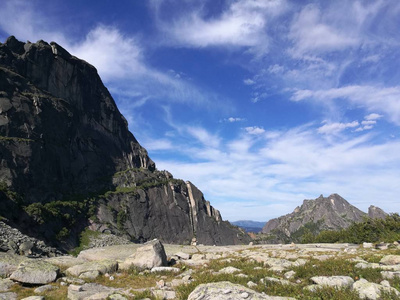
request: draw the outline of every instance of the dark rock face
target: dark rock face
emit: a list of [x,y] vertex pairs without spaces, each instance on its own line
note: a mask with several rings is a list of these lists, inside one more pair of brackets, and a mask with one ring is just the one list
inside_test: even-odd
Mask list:
[[303,228],[307,228],[316,233],[322,230],[334,230],[346,228],[354,222],[362,221],[362,219],[366,214],[349,203],[343,198],[337,194],[333,194],[328,197],[321,196],[314,200],[304,200],[302,205],[298,207],[291,213],[271,220],[266,223],[262,230],[262,233],[276,233],[284,241],[290,241],[294,234]]
[[249,238],[223,222],[219,213],[205,201],[201,192],[191,184],[174,180],[169,173],[157,171],[153,162],[128,129],[127,123],[93,66],[73,56],[54,42],[49,44],[43,41],[23,43],[10,36],[0,48],[0,215],[10,223],[20,227],[32,234],[39,232],[48,240],[54,238],[67,240],[69,246],[73,246],[74,239],[88,222],[89,213],[92,218],[92,228],[102,229],[124,234],[141,241],[157,238],[165,242],[177,242],[190,241],[195,235],[200,243],[215,244],[239,243],[241,238],[245,243]]

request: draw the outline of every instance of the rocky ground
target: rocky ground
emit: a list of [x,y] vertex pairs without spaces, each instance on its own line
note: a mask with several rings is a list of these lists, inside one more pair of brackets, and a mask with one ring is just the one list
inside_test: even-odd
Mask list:
[[143,245],[133,244],[117,245],[84,250],[77,257],[67,256],[59,256],[48,258],[33,258],[13,253],[0,253],[0,294],[0,299],[69,299],[73,300],[92,299],[243,299],[400,299],[400,248],[397,243],[376,245],[368,244],[361,245],[343,244],[273,245],[221,246],[202,246],[162,245],[159,241],[155,240]]

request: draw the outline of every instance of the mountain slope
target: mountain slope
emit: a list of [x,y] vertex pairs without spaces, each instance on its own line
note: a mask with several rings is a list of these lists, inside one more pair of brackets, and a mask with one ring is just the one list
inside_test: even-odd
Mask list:
[[261,232],[266,234],[271,233],[275,235],[279,241],[283,241],[286,242],[291,241],[305,230],[309,230],[316,233],[322,230],[334,230],[346,228],[354,222],[359,222],[367,214],[363,212],[349,203],[343,198],[337,194],[333,194],[328,197],[321,196],[314,200],[304,200],[302,205],[298,207],[291,213],[271,220],[266,223]]
[[124,235],[135,241],[144,241],[155,238],[171,243],[188,243],[195,237],[200,244],[232,244],[249,241],[248,236],[221,219],[220,213],[205,200],[202,193],[192,183],[174,179],[167,171],[158,171],[146,151],[128,130],[127,124],[93,66],[71,55],[56,43],[49,44],[43,41],[22,43],[10,36],[0,47],[0,216],[10,224],[32,235],[38,235],[65,248],[74,247],[80,232],[89,224],[92,229]]

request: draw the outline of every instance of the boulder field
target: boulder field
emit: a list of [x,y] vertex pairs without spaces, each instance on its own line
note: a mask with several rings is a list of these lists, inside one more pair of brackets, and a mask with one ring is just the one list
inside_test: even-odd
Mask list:
[[[8,253],[0,253],[0,273],[4,279],[0,279],[0,299],[18,299],[18,286],[23,286],[39,298],[23,298],[27,299],[45,299],[46,295],[57,290],[68,299],[138,299],[138,295],[146,295],[142,299],[182,299],[182,286],[191,287],[186,298],[192,300],[203,299],[288,299],[306,299],[301,295],[288,297],[259,291],[262,286],[284,286],[301,289],[305,293],[318,295],[321,289],[331,289],[353,293],[361,299],[381,299],[381,295],[391,295],[392,299],[400,298],[400,291],[390,284],[400,278],[400,249],[398,244],[390,244],[388,250],[380,250],[367,244],[363,245],[345,244],[252,245],[212,246],[164,245],[158,240],[153,240],[144,244],[128,244],[88,249],[81,252],[78,257],[60,256],[49,258],[34,258]],[[382,280],[367,280],[345,272],[335,275],[323,275],[319,274],[305,278],[296,273],[303,268],[307,269],[310,262],[328,261],[333,259],[340,259],[353,265],[356,270],[371,270],[377,273]],[[151,281],[141,286],[123,285],[124,280],[129,277],[137,280]],[[212,278],[211,282],[202,282],[200,275]],[[371,260],[362,258],[375,257]],[[242,284],[237,283],[240,277]],[[250,269],[246,265],[255,266]]]

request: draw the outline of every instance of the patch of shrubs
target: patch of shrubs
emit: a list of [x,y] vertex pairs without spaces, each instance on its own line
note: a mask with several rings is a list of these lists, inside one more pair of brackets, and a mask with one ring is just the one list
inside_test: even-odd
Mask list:
[[396,213],[388,215],[385,219],[371,218],[366,217],[362,222],[354,223],[352,225],[345,229],[335,231],[329,230],[322,231],[316,235],[310,234],[304,235],[301,242],[310,243],[351,243],[360,244],[364,242],[378,243],[384,241],[391,242],[400,240],[400,215]]

